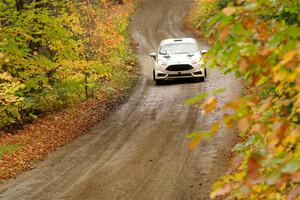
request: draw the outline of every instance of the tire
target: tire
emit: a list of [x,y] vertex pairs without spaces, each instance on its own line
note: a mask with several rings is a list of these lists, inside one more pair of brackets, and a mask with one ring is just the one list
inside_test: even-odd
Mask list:
[[207,69],[205,67],[204,76],[206,79],[207,77]]
[[153,81],[156,81],[155,74],[155,70],[153,70]]
[[156,85],[158,86],[163,84],[163,80],[155,80]]
[[197,79],[196,77],[197,82],[205,82],[205,77],[198,77]]

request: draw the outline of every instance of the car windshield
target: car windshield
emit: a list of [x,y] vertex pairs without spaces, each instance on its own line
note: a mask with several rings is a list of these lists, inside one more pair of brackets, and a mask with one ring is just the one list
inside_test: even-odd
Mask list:
[[159,53],[162,54],[179,54],[194,53],[198,52],[198,48],[196,44],[194,43],[178,43],[176,44],[167,44],[161,47]]

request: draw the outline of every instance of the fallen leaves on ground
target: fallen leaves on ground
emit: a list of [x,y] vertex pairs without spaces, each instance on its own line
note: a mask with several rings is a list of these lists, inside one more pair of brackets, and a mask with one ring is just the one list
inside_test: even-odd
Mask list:
[[114,107],[118,103],[123,99],[120,97],[113,101],[105,100],[89,100],[80,104],[80,105],[61,111],[47,115],[31,124],[26,125],[20,130],[12,134],[10,133],[0,132],[0,145],[8,144],[11,145],[19,145],[21,148],[17,151],[8,154],[4,154],[0,162],[0,180],[4,180],[15,176],[21,172],[32,168],[34,163],[45,158],[45,156],[77,138],[79,136],[87,132],[93,125],[101,120],[105,119],[108,114]]

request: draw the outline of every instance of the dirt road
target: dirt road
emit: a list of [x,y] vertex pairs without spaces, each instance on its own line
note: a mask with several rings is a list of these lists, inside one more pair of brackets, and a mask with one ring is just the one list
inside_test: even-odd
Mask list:
[[[35,169],[18,176],[15,180],[11,180],[0,186],[0,198],[13,200],[34,199],[67,199],[84,200],[88,199],[105,200],[176,200],[207,199],[212,184],[219,175],[223,173],[226,168],[226,154],[230,149],[234,135],[223,128],[214,138],[202,142],[200,146],[193,151],[188,151],[187,142],[185,135],[195,130],[206,130],[213,121],[219,119],[223,112],[219,110],[207,116],[203,116],[199,110],[185,105],[184,100],[201,92],[209,92],[218,88],[226,88],[226,92],[219,96],[221,103],[239,94],[241,84],[235,80],[233,76],[224,76],[216,70],[209,70],[209,79],[203,83],[174,82],[163,86],[156,87],[151,79],[153,60],[147,55],[157,48],[161,39],[172,37],[188,37],[192,35],[183,29],[182,25],[184,14],[190,4],[190,0],[147,0],[134,17],[130,28],[133,38],[139,43],[138,57],[142,70],[142,77],[127,103],[121,106],[104,121],[97,125],[87,134],[49,156],[46,160],[38,164]],[[208,47],[200,43],[202,49]]]

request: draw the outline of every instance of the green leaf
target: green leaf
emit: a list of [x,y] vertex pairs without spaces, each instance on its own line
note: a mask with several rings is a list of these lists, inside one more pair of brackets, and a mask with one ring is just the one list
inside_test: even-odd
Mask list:
[[282,172],[285,173],[292,173],[296,172],[299,168],[300,167],[300,163],[298,159],[293,159],[291,160],[282,168]]
[[189,134],[185,137],[188,139],[193,139],[197,138],[200,134],[200,132],[193,132]]
[[279,34],[274,34],[270,39],[268,42],[268,45],[273,48],[277,47],[285,38],[283,35]]
[[281,173],[280,170],[276,170],[272,172],[266,179],[267,184],[272,185],[276,184],[281,177]]
[[285,34],[289,37],[296,38],[300,36],[300,27],[296,26],[292,25],[294,26],[288,26],[285,30]]
[[213,92],[212,93],[216,95],[216,94],[220,94],[225,92],[226,89],[224,88],[221,88],[213,90]]
[[243,151],[246,147],[245,145],[238,143],[240,144],[236,144],[233,148],[232,151],[235,152],[239,152]]
[[208,97],[208,93],[202,93],[200,94],[195,97],[189,99],[184,102],[188,105],[193,105],[198,103],[202,103],[201,102],[204,98]]

